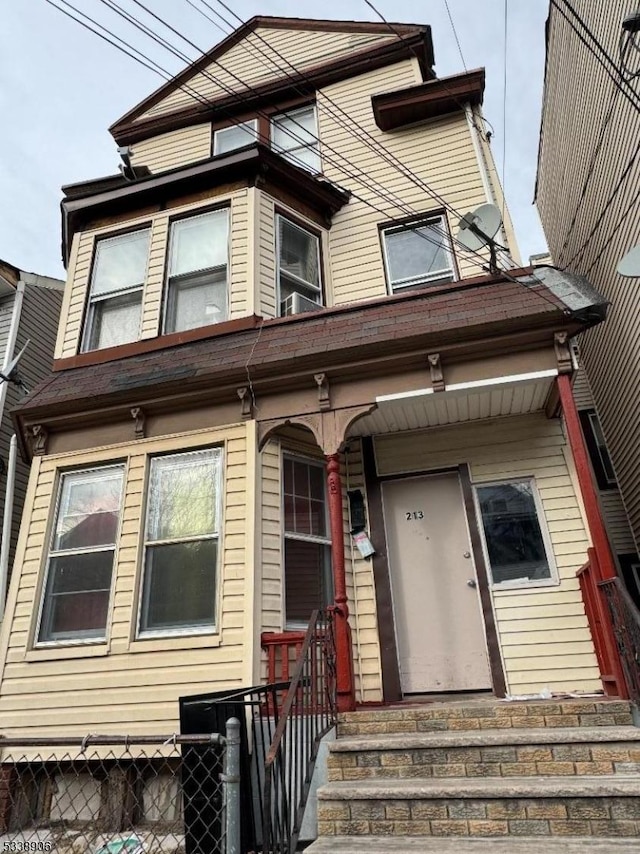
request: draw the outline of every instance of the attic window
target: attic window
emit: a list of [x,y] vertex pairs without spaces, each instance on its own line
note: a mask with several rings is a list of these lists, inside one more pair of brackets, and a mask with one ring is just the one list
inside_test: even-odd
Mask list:
[[214,131],[213,152],[214,156],[219,155],[245,147],[254,143],[257,139],[258,130],[257,119],[254,119]]
[[271,122],[271,143],[273,150],[280,154],[295,165],[315,173],[322,172],[315,105],[287,112],[274,117]]

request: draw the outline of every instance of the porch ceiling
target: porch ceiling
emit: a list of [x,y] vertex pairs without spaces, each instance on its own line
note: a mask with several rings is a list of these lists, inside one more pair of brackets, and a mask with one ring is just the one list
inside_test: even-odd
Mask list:
[[357,420],[348,433],[352,436],[366,436],[448,425],[504,416],[528,414],[544,409],[557,373],[554,369],[535,373],[495,378],[448,386],[443,392],[435,392],[430,388],[377,397],[378,408],[372,413]]

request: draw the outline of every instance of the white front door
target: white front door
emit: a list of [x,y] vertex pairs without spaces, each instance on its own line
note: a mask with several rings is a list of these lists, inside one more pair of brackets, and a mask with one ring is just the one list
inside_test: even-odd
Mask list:
[[482,690],[492,688],[482,613],[458,473],[447,473],[385,482],[382,489],[401,682],[403,694],[417,693]]

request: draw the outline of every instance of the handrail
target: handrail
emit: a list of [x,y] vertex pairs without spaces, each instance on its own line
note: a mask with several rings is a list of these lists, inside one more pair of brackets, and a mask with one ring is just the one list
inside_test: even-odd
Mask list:
[[613,629],[626,679],[630,699],[637,703],[640,702],[640,612],[620,578],[619,577],[599,581],[598,586],[602,591],[607,601],[613,625]]
[[290,685],[281,707],[278,722],[266,758],[264,773],[263,854],[293,854],[296,849],[309,790],[321,739],[337,721],[336,702],[335,643],[332,612],[313,611],[295,666]]

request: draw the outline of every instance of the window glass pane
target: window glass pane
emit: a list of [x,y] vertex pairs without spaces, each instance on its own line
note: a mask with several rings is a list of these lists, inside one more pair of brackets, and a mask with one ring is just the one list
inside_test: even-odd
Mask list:
[[178,279],[170,282],[166,325],[165,332],[183,331],[221,322],[227,319],[227,284],[226,270],[222,272],[213,272],[196,278]]
[[141,620],[141,631],[213,626],[215,622],[215,580],[217,560],[217,540],[205,540],[192,542],[148,547],[146,561]]
[[98,474],[94,472],[70,473],[63,475],[62,486],[58,516],[52,545],[55,551],[114,544],[116,535],[122,489],[123,469],[112,469],[109,474]]
[[226,267],[228,254],[228,210],[225,209],[174,222],[171,227],[171,241],[169,273],[171,277],[209,268]]
[[313,499],[319,500],[324,502],[325,492],[325,473],[323,467],[310,465],[309,468],[309,472],[310,494]]
[[283,153],[282,156],[295,165],[303,168],[307,168],[312,172],[321,172],[321,159],[317,147],[311,147],[309,148],[298,148],[287,153]]
[[494,583],[525,579],[532,580],[546,579],[552,577],[546,554],[531,484],[524,481],[477,487],[488,554]]
[[279,116],[273,120],[272,129],[272,139],[274,147],[277,151],[282,149],[287,150],[307,145],[311,146],[317,144],[317,131],[315,109],[311,107],[305,110],[301,110]]
[[47,641],[74,638],[86,638],[103,637],[105,633],[114,556],[112,549],[102,552],[55,557],[51,559],[40,632],[39,641]]
[[615,474],[608,450],[599,420],[595,413],[589,413],[589,420],[606,480],[608,484],[616,484],[616,479]]
[[299,461],[294,461],[294,491],[296,495],[308,497],[309,493],[309,464]]
[[391,284],[433,276],[438,272],[451,269],[447,254],[443,246],[442,221],[424,226],[385,234],[387,260]]
[[324,501],[311,500],[310,505],[310,523],[311,533],[316,536],[320,536],[324,537],[327,533],[326,528],[326,517]]
[[286,616],[288,622],[307,622],[313,609],[326,607],[332,599],[330,576],[329,547],[323,544],[290,539],[285,539],[285,582]]
[[216,155],[225,153],[251,144],[257,140],[257,123],[256,120],[243,123],[230,127],[215,131],[214,138],[214,154]]
[[148,499],[148,522],[147,539],[153,541],[213,534],[217,532],[218,480],[220,453],[215,449],[152,459]]
[[143,284],[146,272],[150,231],[149,229],[113,238],[100,240],[97,244],[91,292],[93,296],[108,293],[130,287]]
[[99,349],[115,346],[136,341],[139,336],[141,313],[141,291],[127,295],[103,300],[95,303],[92,308],[92,326],[89,349]]
[[309,500],[305,497],[295,496],[293,500],[294,504],[295,522],[294,532],[302,534],[312,534],[311,526]]
[[281,271],[292,275],[305,282],[320,287],[318,260],[318,238],[280,216],[279,219],[279,263]]

